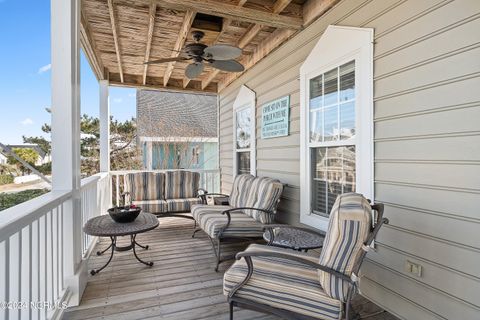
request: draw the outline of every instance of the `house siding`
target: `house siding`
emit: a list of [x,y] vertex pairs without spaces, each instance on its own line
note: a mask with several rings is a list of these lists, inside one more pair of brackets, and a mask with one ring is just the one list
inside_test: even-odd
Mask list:
[[[279,209],[278,221],[299,225],[300,189],[299,173],[300,165],[300,109],[299,68],[329,24],[375,28],[374,59],[374,137],[375,201],[384,203],[390,224],[382,229],[376,242],[376,251],[370,253],[362,269],[361,291],[364,295],[403,319],[480,319],[480,31],[480,0],[343,0],[318,20],[277,49],[221,92],[219,98],[220,167],[222,192],[230,192],[233,178],[232,106],[241,85],[245,84],[257,94],[256,130],[257,134],[257,175],[279,178],[286,186]],[[286,138],[260,139],[260,105],[285,95],[290,95],[290,134]],[[407,259],[423,266],[422,278],[406,273],[404,267]]]

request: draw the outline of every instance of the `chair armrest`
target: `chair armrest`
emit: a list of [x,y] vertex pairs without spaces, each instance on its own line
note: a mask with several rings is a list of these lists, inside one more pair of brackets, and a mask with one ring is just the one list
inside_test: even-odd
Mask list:
[[208,191],[206,189],[200,188],[198,189],[197,190],[197,194],[200,195],[204,195],[208,194]]
[[264,209],[251,207],[235,207],[237,208],[233,208],[223,211],[222,214],[225,214],[230,215],[230,212],[234,211],[243,210],[254,210],[263,212],[269,214],[275,214],[273,213],[275,212]]
[[267,210],[258,208],[248,207],[235,207],[237,208],[232,208],[221,212],[222,215],[227,215],[227,224],[219,230],[218,235],[216,236],[220,237],[225,230],[228,229],[229,226],[231,222],[231,214],[229,214],[233,211],[244,210],[254,210],[264,212],[273,216],[274,212]]
[[271,251],[245,251],[236,254],[236,259],[238,260],[242,258],[249,257],[274,257],[283,259],[290,260],[315,268],[328,273],[348,282],[353,284],[353,280],[348,276],[335,270],[300,256],[286,253]]
[[254,265],[252,257],[274,257],[294,261],[328,273],[338,277],[339,278],[346,281],[351,285],[355,285],[355,282],[348,276],[344,274],[327,267],[319,264],[309,259],[302,257],[296,252],[285,249],[280,249],[286,252],[281,252],[274,250],[252,250],[240,252],[236,254],[235,258],[238,260],[244,258],[248,267],[247,275],[240,283],[233,287],[228,296],[230,298],[244,285],[248,282],[252,275],[254,270]]
[[211,196],[226,197],[230,197],[229,195],[220,193],[207,193],[206,196]]

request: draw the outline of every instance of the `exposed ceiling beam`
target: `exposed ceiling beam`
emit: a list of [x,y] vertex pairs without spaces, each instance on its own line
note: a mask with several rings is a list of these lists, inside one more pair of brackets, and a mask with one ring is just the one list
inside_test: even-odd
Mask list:
[[199,12],[225,18],[259,24],[279,28],[300,29],[303,23],[303,19],[296,17],[284,16],[270,12],[263,11],[249,8],[242,7],[232,4],[211,0],[184,0],[180,1],[176,0],[157,0],[158,5],[167,8],[181,10],[195,10]]
[[[263,26],[260,24],[253,24],[237,42],[237,46],[242,49],[250,43],[253,39],[261,30]],[[274,3],[272,11],[274,14],[278,14],[284,10],[288,6],[292,0],[278,0]],[[218,74],[220,71],[217,69],[211,72],[202,82],[202,89],[208,86]]]
[[109,13],[111,22],[111,26],[113,34],[114,42],[119,72],[122,84],[124,82],[123,75],[123,71],[121,57],[121,53],[117,30],[118,32],[116,20],[113,3],[113,0],[107,0]]
[[[149,61],[153,36],[154,26],[155,22],[156,8],[156,3],[154,0],[150,0],[149,15],[149,26],[147,35],[146,50],[145,54],[144,61],[145,62]],[[148,69],[148,64],[145,64],[144,67],[143,79],[143,83],[145,86],[147,77]]]
[[204,92],[209,93],[216,94],[217,90],[216,84],[212,84],[202,91],[200,81],[196,80],[191,80],[191,85],[187,88],[182,88],[182,79],[176,79],[172,78],[169,82],[167,86],[163,86],[163,77],[155,77],[149,76],[149,80],[147,84],[143,86],[142,79],[142,75],[127,74],[127,73],[124,74],[125,80],[123,83],[120,81],[120,77],[118,73],[109,73],[110,78],[109,81],[109,85],[120,87],[134,88],[139,89],[148,89],[164,91],[185,92]]
[[[195,16],[196,12],[193,10],[187,10],[185,14],[183,22],[176,42],[172,52],[171,57],[178,57],[183,46],[185,42],[188,37],[189,31]],[[170,62],[167,66],[164,75],[164,79],[163,83],[166,87],[174,68],[175,62]]]
[[273,13],[277,13],[277,14],[281,12],[289,5],[292,0],[277,0],[274,4],[272,10]]
[[102,63],[94,40],[91,34],[91,32],[88,26],[88,22],[82,10],[81,16],[80,31],[80,40],[82,47],[89,62],[98,80],[105,80],[105,75],[104,68]]
[[308,0],[303,6],[303,11],[304,25],[308,25],[322,15],[337,3],[341,0]]
[[[285,41],[295,33],[295,31],[287,29],[276,29],[272,34],[256,47],[252,55],[247,59],[243,61],[246,71],[247,70],[270,53],[272,51],[281,45]],[[219,92],[240,76],[243,73],[228,73],[222,82],[218,84],[218,88]]]

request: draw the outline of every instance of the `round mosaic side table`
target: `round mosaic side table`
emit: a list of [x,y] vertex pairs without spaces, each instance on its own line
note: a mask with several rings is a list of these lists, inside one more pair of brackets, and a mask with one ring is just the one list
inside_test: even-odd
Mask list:
[[[136,252],[135,247],[138,246],[144,249],[148,250],[148,246],[142,246],[136,242],[136,238],[137,234],[146,232],[155,229],[159,224],[157,217],[153,214],[141,212],[134,222],[124,223],[117,223],[108,215],[104,215],[93,218],[87,221],[82,229],[87,235],[102,237],[110,237],[111,243],[109,247],[102,251],[98,251],[96,255],[100,255],[111,249],[110,257],[105,265],[97,269],[91,270],[90,274],[94,275],[98,273],[106,267],[111,261],[113,257],[114,251],[126,251],[132,249],[135,257],[138,261],[149,266],[153,266],[153,262],[145,262],[138,257]],[[117,236],[130,236],[130,245],[122,247],[117,246]]]
[[325,234],[312,230],[304,228],[285,225],[276,225],[271,227],[265,226],[266,230],[263,235],[264,240],[267,241],[268,245],[292,249],[305,252],[311,249],[322,248],[325,237]]

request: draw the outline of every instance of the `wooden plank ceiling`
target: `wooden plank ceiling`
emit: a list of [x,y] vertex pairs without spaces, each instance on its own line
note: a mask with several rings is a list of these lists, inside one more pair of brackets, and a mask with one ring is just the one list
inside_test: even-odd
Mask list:
[[185,69],[191,61],[185,61],[148,65],[144,65],[145,61],[178,56],[180,51],[185,45],[193,42],[191,32],[199,29],[206,34],[201,42],[207,45],[222,44],[234,45],[243,49],[242,55],[237,60],[243,64],[247,70],[301,29],[308,25],[333,6],[339,0],[83,0],[81,18],[81,44],[92,68],[98,79],[108,79],[111,85],[134,87],[154,88],[164,90],[218,92],[238,77],[242,73],[228,73],[206,66],[202,74],[195,79],[190,80],[185,77]]

